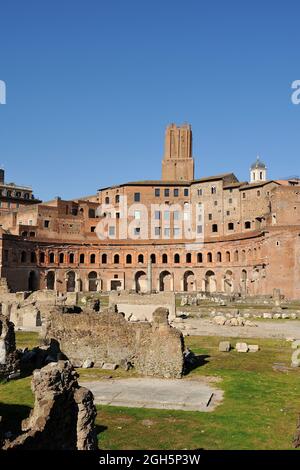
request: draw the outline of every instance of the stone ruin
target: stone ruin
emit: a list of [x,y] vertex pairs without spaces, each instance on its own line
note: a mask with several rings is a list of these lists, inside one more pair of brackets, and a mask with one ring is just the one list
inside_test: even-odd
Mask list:
[[[97,367],[102,367],[104,363],[111,363],[126,367],[131,364],[141,375],[174,378],[179,378],[183,375],[184,363],[184,342],[182,333],[168,324],[168,310],[164,308],[157,308],[153,314],[153,322],[130,322],[125,319],[124,314],[108,309],[99,314],[91,313],[50,315],[45,322],[42,329],[42,336],[46,344],[58,344],[61,352],[70,360],[75,367],[81,367],[87,359]],[[51,353],[54,357],[56,351]]]
[[[97,438],[95,428],[96,409],[93,402],[93,395],[88,389],[79,386],[77,381],[78,375],[68,361],[60,361],[48,365],[40,370],[35,370],[32,380],[32,390],[35,395],[35,403],[29,417],[22,421],[22,434],[12,439],[5,439],[2,445],[2,449],[27,450],[97,450]],[[5,436],[3,428],[1,437]]]
[[19,366],[18,355],[16,351],[15,335],[14,328],[14,324],[8,320],[8,318],[0,314],[0,379],[5,379],[15,374]]

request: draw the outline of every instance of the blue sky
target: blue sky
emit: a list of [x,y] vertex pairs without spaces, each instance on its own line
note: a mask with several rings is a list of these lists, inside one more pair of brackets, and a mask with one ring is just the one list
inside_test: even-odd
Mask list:
[[192,123],[197,178],[233,170],[241,180],[247,179],[249,166],[258,153],[267,164],[270,178],[277,178],[300,173],[299,163],[300,107],[291,103],[291,83],[300,78],[300,1],[168,0],[43,0],[2,0],[0,11],[0,78],[7,84],[7,105],[0,105],[0,164],[5,167],[8,181],[32,185],[37,196],[47,199],[57,196],[71,198],[95,193],[99,187],[134,180],[160,178],[163,149],[164,129],[169,122]]

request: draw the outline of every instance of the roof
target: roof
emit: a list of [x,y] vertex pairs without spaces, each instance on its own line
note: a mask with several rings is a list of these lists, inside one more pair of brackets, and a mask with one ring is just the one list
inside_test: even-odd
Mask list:
[[265,163],[261,161],[259,156],[257,156],[257,158],[255,162],[251,165],[251,170],[258,169],[266,169],[266,167]]
[[252,183],[248,183],[240,187],[240,190],[245,190],[254,188],[258,187],[262,187],[268,184],[273,183],[278,185],[280,184],[276,181],[272,180],[267,180],[265,181]]
[[111,189],[128,186],[185,186],[189,186],[192,184],[204,182],[209,181],[215,181],[224,179],[231,176],[237,181],[236,176],[232,173],[223,173],[225,174],[214,175],[216,176],[203,177],[203,178],[186,181],[162,180],[146,180],[129,182],[102,188],[97,191],[101,191]]

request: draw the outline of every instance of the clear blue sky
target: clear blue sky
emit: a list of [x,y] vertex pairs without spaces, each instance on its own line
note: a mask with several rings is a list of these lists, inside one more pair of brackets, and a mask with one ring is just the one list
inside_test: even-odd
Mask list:
[[100,187],[132,180],[160,178],[165,126],[171,122],[192,124],[197,178],[233,170],[240,179],[247,179],[249,166],[259,153],[268,166],[270,179],[299,173],[300,121],[300,106],[291,104],[291,83],[300,77],[300,0],[273,1],[195,0],[27,0],[2,0],[0,11],[0,79],[7,83],[7,105],[0,105],[0,163],[6,168],[7,180],[32,185],[37,196],[46,199],[58,196],[69,198],[92,194]]

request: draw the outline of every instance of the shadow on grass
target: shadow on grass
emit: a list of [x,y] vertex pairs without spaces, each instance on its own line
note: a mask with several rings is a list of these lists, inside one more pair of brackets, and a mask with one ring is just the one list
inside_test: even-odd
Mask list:
[[206,360],[211,357],[208,355],[193,355],[193,356],[189,361],[185,361],[184,370],[184,374],[182,375],[187,375],[192,371],[207,364],[210,361]]
[[106,431],[108,428],[107,426],[103,426],[103,425],[96,424],[95,426],[96,434],[99,441],[100,437],[100,434]]
[[13,434],[17,434],[21,433],[21,423],[23,419],[28,418],[31,410],[30,406],[24,405],[8,404],[0,403],[0,416],[2,416],[2,427],[5,432],[11,431]]

